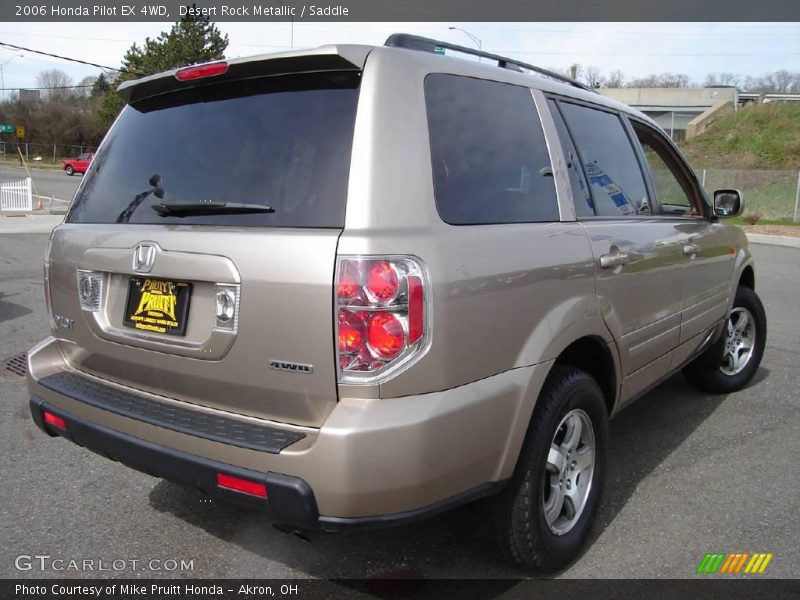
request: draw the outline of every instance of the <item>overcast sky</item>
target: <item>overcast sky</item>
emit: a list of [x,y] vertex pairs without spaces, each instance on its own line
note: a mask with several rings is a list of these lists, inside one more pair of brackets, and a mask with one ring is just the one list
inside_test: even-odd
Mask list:
[[[461,27],[480,39],[484,50],[507,55],[544,67],[566,68],[573,63],[597,66],[606,74],[620,68],[628,78],[663,72],[684,73],[700,83],[711,72],[731,72],[743,75],[759,75],[780,69],[800,72],[800,23],[344,23],[274,23],[252,22],[248,23],[219,23],[218,27],[229,36],[228,57],[235,57],[336,43],[381,44],[391,32],[415,33],[468,46],[475,45],[465,33],[447,29],[451,26]],[[133,42],[141,43],[147,36],[153,37],[170,28],[171,23],[0,23],[0,41],[118,68],[125,52]],[[97,76],[98,69],[30,53],[0,47],[0,61],[5,88],[32,87],[36,85],[36,75],[43,70],[57,68],[66,72],[77,82],[86,76]]]

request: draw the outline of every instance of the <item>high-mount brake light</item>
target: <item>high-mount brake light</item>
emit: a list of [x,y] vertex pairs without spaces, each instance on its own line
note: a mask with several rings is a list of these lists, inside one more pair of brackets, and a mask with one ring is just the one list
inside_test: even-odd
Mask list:
[[336,281],[336,313],[337,363],[340,382],[369,384],[384,381],[420,358],[427,349],[430,338],[430,318],[426,294],[429,285],[425,268],[418,258],[409,256],[343,256],[338,259]]
[[216,62],[192,66],[180,69],[175,74],[175,78],[180,81],[186,81],[210,77],[217,76],[225,73],[228,68],[228,62]]

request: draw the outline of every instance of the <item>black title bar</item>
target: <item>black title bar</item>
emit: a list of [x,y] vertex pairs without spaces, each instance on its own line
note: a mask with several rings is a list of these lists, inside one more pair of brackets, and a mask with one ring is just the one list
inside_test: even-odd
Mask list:
[[0,20],[11,22],[86,22],[111,21],[116,22],[175,21],[192,10],[205,14],[213,21],[263,22],[276,21],[372,22],[419,21],[477,22],[616,21],[692,22],[771,21],[785,22],[800,21],[800,2],[795,0],[454,0],[324,0],[319,2],[287,0],[198,0],[194,3],[176,0],[139,1],[133,0],[58,0],[22,1],[4,0],[0,5]]

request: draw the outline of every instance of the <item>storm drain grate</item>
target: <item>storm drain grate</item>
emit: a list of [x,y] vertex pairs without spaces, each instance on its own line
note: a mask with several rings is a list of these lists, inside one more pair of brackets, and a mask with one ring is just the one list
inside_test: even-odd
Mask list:
[[27,374],[27,352],[22,352],[24,353],[11,357],[3,362],[4,371],[7,376],[25,377]]

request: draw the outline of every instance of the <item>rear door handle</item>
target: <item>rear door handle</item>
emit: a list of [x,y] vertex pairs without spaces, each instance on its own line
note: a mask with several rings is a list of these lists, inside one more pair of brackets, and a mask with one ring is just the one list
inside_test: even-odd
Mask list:
[[693,255],[699,253],[701,247],[697,244],[687,244],[683,246],[683,253],[686,255]]
[[612,268],[626,264],[631,261],[628,253],[620,253],[608,254],[600,256],[600,266],[603,268]]

